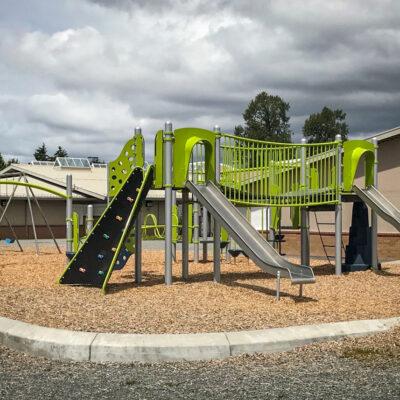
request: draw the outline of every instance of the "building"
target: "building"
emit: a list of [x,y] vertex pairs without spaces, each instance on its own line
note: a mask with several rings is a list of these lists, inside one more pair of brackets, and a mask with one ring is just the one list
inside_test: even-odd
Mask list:
[[[71,174],[73,178],[73,210],[79,214],[80,220],[81,233],[84,232],[87,210],[87,205],[92,204],[94,208],[94,218],[100,216],[107,203],[107,165],[91,163],[88,159],[59,158],[54,162],[42,162],[36,161],[26,164],[12,164],[0,172],[0,181],[7,181],[11,183],[14,181],[25,182],[43,187],[59,193],[66,194],[66,174]],[[24,186],[17,186],[10,184],[0,184],[0,217],[11,196],[12,200],[6,213],[0,225],[0,238],[10,237],[11,232],[7,224],[7,220],[11,223],[19,239],[30,239],[34,238],[32,226],[32,216],[30,212],[29,202],[31,203],[33,218],[38,238],[49,238],[49,233],[43,218],[33,196],[37,199],[40,207],[43,211],[54,233],[57,238],[65,238],[66,199],[49,192],[35,188],[30,189]],[[154,214],[158,220],[164,220],[163,199],[163,191],[151,190],[145,204],[146,212]]]

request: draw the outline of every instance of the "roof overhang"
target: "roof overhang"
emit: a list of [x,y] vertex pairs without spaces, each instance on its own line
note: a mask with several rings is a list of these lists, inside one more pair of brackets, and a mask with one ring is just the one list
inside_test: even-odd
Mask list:
[[[57,187],[66,190],[66,184],[58,180],[27,170],[23,168],[17,164],[13,164],[0,172],[0,177],[5,178],[13,178],[18,177],[22,174],[26,176],[34,179]],[[106,201],[106,196],[82,188],[75,185],[73,185],[73,193],[81,196],[85,199],[95,199],[101,202]]]

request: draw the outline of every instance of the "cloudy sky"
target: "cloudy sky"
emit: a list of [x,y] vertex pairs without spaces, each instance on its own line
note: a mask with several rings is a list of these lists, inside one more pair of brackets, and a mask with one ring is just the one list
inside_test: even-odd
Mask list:
[[290,103],[291,126],[298,141],[304,120],[310,113],[320,111],[324,105],[343,108],[347,112],[350,129],[354,138],[400,125],[400,1],[379,0],[325,1],[212,0],[194,1],[172,0],[0,0],[0,153],[29,161],[35,147],[44,141],[51,152],[60,144],[75,156],[99,155],[109,161],[116,156],[136,125],[142,125],[150,158],[154,133],[169,119],[178,127],[193,126],[209,128],[218,123],[225,131],[232,131],[234,125],[242,123],[242,113],[249,101],[262,89],[281,96]]

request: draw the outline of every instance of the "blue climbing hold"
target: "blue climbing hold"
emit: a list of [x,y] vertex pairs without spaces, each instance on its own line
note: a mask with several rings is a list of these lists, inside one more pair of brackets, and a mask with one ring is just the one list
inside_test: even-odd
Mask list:
[[98,254],[97,257],[100,261],[101,260],[104,258],[104,255],[102,254]]
[[104,240],[105,239],[108,240],[110,238],[109,235],[108,236],[105,232],[103,235]]

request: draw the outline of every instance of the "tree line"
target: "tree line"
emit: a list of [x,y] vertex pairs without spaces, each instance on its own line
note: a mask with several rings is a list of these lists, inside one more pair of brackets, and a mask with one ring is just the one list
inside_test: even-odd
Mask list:
[[[33,156],[36,161],[54,161],[58,157],[68,157],[68,154],[66,150],[59,145],[53,155],[49,155],[47,147],[44,142],[42,145],[38,146],[35,150]],[[12,164],[18,164],[19,162],[18,158],[13,158],[5,160],[0,152],[0,170],[5,168]]]
[[[244,125],[237,125],[234,129],[234,134],[240,136],[252,139],[268,141],[290,143],[292,140],[293,133],[290,128],[288,113],[290,109],[290,105],[279,96],[270,95],[266,91],[262,91],[253,99],[252,99],[243,113]],[[346,121],[346,113],[341,109],[332,109],[326,106],[319,112],[310,114],[304,123],[302,130],[303,135],[309,143],[314,143],[334,141],[337,134],[341,135],[343,141],[347,140],[349,131]]]

